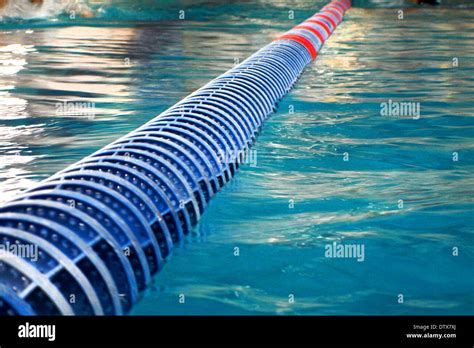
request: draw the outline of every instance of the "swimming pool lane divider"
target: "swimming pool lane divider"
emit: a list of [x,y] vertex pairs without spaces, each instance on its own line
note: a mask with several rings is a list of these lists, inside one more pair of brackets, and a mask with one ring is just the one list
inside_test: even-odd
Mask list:
[[154,275],[161,269],[167,256],[199,220],[209,201],[234,175],[246,151],[252,146],[265,119],[274,111],[277,101],[287,94],[307,65],[316,58],[317,52],[342,20],[350,5],[350,0],[334,0],[313,16],[279,37],[235,67],[205,85],[139,128],[42,182],[0,206],[0,243],[3,247],[0,257],[0,315],[120,315],[129,312]]

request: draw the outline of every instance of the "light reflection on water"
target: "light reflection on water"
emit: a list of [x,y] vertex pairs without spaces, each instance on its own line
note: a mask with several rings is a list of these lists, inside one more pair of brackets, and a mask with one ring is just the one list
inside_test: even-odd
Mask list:
[[[470,10],[424,8],[406,10],[404,22],[397,21],[394,9],[353,9],[293,90],[280,104],[278,111],[267,121],[257,144],[258,167],[244,166],[234,180],[212,202],[196,232],[174,255],[134,313],[147,314],[473,314],[473,166],[472,121],[473,99],[474,13]],[[90,153],[140,125],[234,64],[235,57],[242,60],[287,28],[311,15],[321,5],[282,2],[234,2],[212,6],[191,7],[189,22],[172,21],[175,11],[141,9],[129,2],[130,9],[105,8],[105,25],[87,27],[96,19],[80,21],[76,27],[35,21],[32,29],[7,23],[0,36],[0,201]],[[380,117],[380,104],[388,99],[421,102],[420,120]],[[366,261],[326,259],[323,246],[334,241],[365,244]],[[56,103],[65,101],[94,102],[96,116],[91,119],[56,114]],[[185,292],[187,305],[179,305],[176,297]],[[139,20],[153,15],[165,19],[158,22]],[[405,306],[396,303],[398,293],[405,293]],[[295,9],[296,20],[287,20],[289,7]],[[451,256],[452,246],[460,247],[460,257]],[[459,69],[453,68],[452,57],[459,57]],[[295,294],[296,303],[288,304],[288,294]],[[452,162],[453,152],[459,152],[459,161]],[[233,256],[235,246],[241,248],[239,257]],[[347,151],[350,161],[342,160]]]

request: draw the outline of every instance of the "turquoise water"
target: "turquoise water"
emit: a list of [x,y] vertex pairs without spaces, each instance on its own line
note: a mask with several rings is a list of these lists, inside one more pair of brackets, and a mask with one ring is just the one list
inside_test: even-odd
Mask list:
[[[256,144],[257,166],[244,165],[234,180],[212,201],[195,233],[174,254],[132,314],[305,314],[328,315],[359,314],[474,314],[473,170],[474,161],[472,113],[474,109],[474,10],[457,6],[434,8],[427,6],[404,9],[404,20],[398,20],[398,7],[384,8],[365,1],[353,8],[298,83],[267,122]],[[289,5],[285,2],[167,3],[119,1],[113,6],[99,3],[97,18],[72,20],[65,17],[21,22],[9,20],[0,25],[0,200],[6,199],[149,120],[163,110],[317,11],[325,2],[303,1]],[[325,257],[326,246],[334,243],[364,246],[364,259]],[[66,101],[92,103],[93,118],[58,114],[56,104]],[[419,115],[381,115],[381,105],[390,101],[419,104]],[[176,20],[183,9],[186,20]]]

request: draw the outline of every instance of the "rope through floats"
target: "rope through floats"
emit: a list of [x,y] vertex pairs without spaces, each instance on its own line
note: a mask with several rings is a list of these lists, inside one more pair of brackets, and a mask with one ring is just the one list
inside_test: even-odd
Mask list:
[[198,222],[210,199],[233,177],[241,162],[241,155],[251,147],[264,121],[274,110],[276,104],[292,87],[307,64],[314,60],[322,45],[341,22],[350,5],[350,0],[334,0],[313,16],[279,37],[235,67],[210,82],[137,129],[40,183],[0,206],[0,244],[4,246],[33,246],[37,249],[36,257],[21,257],[10,249],[0,254],[0,315],[119,315],[129,312],[149,283],[153,275],[160,271],[173,249]]

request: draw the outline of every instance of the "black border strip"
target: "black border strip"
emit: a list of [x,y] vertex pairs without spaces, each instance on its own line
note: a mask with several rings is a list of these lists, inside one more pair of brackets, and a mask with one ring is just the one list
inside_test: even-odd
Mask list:
[[[0,347],[28,346],[81,345],[88,344],[113,345],[126,344],[132,346],[151,344],[158,346],[165,343],[195,344],[282,344],[341,344],[352,345],[356,344],[429,345],[465,346],[473,347],[474,339],[474,316],[252,316],[125,316],[122,317],[0,317]],[[54,342],[50,342],[45,338],[18,338],[18,327],[26,323],[37,325],[54,324],[56,335]],[[406,338],[409,333],[443,333],[456,334],[456,338]],[[429,325],[427,330],[414,329],[414,325]],[[441,329],[440,325],[456,325],[456,329]]]

